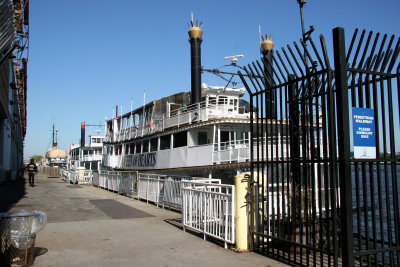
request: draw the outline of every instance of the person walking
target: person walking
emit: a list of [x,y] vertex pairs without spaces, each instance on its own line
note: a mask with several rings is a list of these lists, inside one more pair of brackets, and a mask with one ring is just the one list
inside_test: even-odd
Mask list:
[[34,187],[34,177],[36,172],[37,174],[37,167],[34,161],[34,159],[31,159],[29,165],[28,163],[27,168],[29,176],[29,182],[30,186]]

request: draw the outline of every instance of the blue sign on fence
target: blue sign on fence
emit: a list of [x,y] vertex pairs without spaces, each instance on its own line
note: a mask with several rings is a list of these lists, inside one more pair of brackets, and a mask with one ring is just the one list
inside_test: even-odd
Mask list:
[[373,109],[365,108],[360,108],[352,107],[353,117],[353,129],[354,151],[354,158],[359,159],[372,159],[376,158],[376,149],[375,126],[375,118]]

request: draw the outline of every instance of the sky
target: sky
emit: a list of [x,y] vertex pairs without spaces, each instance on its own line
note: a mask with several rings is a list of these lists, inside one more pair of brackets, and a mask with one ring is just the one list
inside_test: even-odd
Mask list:
[[[149,0],[145,1],[125,0],[106,1],[102,0],[36,0],[30,2],[30,11],[27,118],[24,158],[27,159],[34,155],[44,155],[51,147],[52,125],[58,130],[58,147],[67,151],[71,144],[80,142],[80,126],[83,121],[88,125],[104,124],[106,118],[111,119],[116,105],[125,112],[130,111],[132,101],[134,109],[142,105],[145,89],[147,102],[169,95],[184,91],[190,91],[190,48],[187,34],[192,11],[195,20],[203,21],[202,66],[208,69],[218,68],[229,63],[223,57],[241,54],[245,57],[240,59],[238,65],[244,65],[260,58],[259,41],[259,25],[263,34],[272,35],[275,50],[299,40],[301,36],[300,11],[296,0],[258,0],[236,1]],[[332,29],[339,26],[345,29],[346,43],[350,41],[355,28],[400,36],[400,1],[396,0],[328,0],[308,0],[303,9],[306,29],[311,25],[315,27],[314,40],[322,33],[326,40],[328,51],[332,52]],[[204,74],[201,81],[213,85],[225,85],[226,83],[210,74]],[[104,127],[86,126],[86,135],[93,134]]]

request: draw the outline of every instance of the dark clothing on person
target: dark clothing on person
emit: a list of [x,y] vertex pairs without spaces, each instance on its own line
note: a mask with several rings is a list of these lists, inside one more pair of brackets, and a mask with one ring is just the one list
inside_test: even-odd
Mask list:
[[29,176],[29,183],[32,187],[34,184],[34,176],[37,171],[37,167],[35,163],[34,162],[30,162],[32,163],[29,163],[27,167]]

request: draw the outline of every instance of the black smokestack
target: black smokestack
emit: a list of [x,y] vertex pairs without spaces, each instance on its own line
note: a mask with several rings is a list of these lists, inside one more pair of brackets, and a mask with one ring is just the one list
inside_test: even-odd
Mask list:
[[266,94],[266,115],[267,119],[277,119],[276,112],[276,92],[268,89],[274,85],[273,74],[273,48],[274,44],[270,36],[269,40],[266,35],[266,39],[261,43],[261,51],[263,56],[264,66],[265,77],[266,89],[267,89]]
[[192,104],[201,102],[201,53],[202,31],[200,27],[196,21],[195,27],[192,21],[192,26],[188,33],[190,37],[191,57],[191,96]]
[[81,122],[81,147],[85,147],[85,122]]

